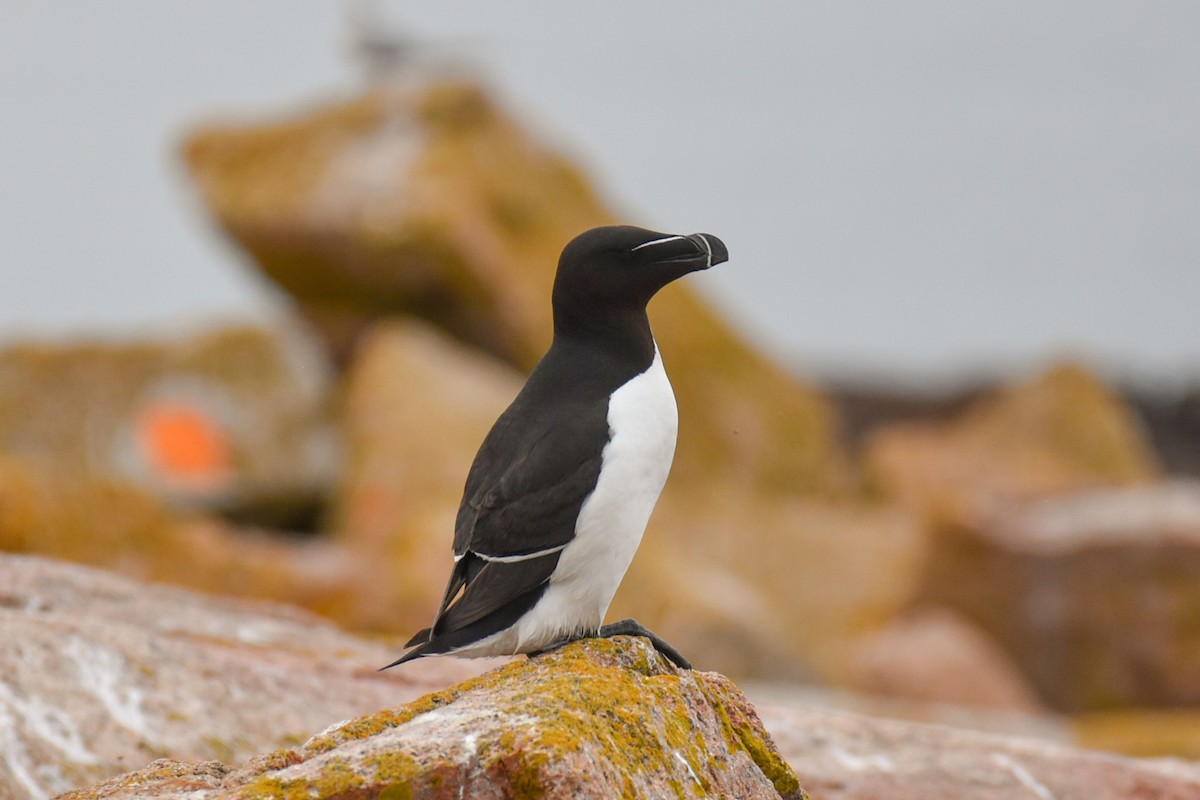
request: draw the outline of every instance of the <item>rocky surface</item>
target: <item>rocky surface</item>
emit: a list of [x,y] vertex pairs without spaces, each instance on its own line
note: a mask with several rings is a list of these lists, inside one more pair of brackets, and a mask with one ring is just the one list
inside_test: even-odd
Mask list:
[[[375,670],[397,651],[355,638],[295,608],[217,599],[167,587],[139,584],[83,567],[8,554],[0,565],[0,799],[41,798],[100,780],[70,798],[463,797],[796,797],[799,784],[820,798],[1072,798],[1191,798],[1200,793],[1200,767],[1172,761],[1144,761],[1083,751],[1048,742],[882,719],[814,707],[812,700],[760,695],[757,710],[720,674],[676,671],[640,639],[587,642],[479,675],[495,663],[426,659],[383,674]],[[1116,718],[1086,720],[1091,740],[1111,746],[1121,740]],[[1164,715],[1140,720],[1170,733]],[[1047,734],[1062,737],[1062,723],[1048,724]]]
[[907,514],[898,509],[863,503],[843,504],[759,495],[716,483],[704,496],[665,493],[609,614],[615,619],[634,615],[688,653],[698,653],[697,665],[739,677],[845,682],[858,639],[884,624],[913,602],[925,556],[926,532]]
[[873,434],[866,447],[864,462],[869,481],[881,497],[906,508],[923,521],[931,534],[917,601],[956,608],[1000,645],[1049,707],[1072,712],[1126,706],[1200,702],[1200,627],[1200,595],[1194,591],[1196,519],[1178,513],[1184,490],[1163,482],[1146,435],[1135,414],[1111,391],[1079,366],[1060,366],[1026,382],[980,396],[958,416],[948,421],[891,425]]
[[1120,707],[1200,704],[1200,483],[1181,481],[1147,486],[1086,491],[1005,507],[943,537],[926,577],[923,595],[961,609],[1001,643],[1053,707],[1073,711]]
[[44,555],[111,569],[138,579],[167,582],[211,592],[291,602],[329,614],[346,607],[355,583],[356,561],[341,547],[322,538],[286,537],[234,526],[214,518],[192,514],[180,515],[145,490],[127,482],[74,476],[18,460],[0,458],[0,551]]
[[1075,749],[1037,740],[996,736],[947,727],[879,719],[838,712],[759,706],[761,718],[812,797],[833,800],[1008,800],[1012,798],[1112,800],[1188,800],[1200,796],[1200,766],[1176,760],[1140,760]]
[[898,617],[882,628],[862,638],[858,644],[852,666],[854,673],[850,684],[867,693],[917,702],[1030,714],[1042,713],[1044,709],[1035,692],[1009,657],[989,636],[960,613],[946,608],[925,607]]
[[345,465],[330,510],[331,540],[356,563],[356,576],[336,617],[356,629],[407,632],[426,626],[435,613],[452,565],[451,541],[463,484],[475,453],[492,424],[519,390],[522,380],[515,370],[487,355],[459,344],[427,325],[413,320],[397,320],[377,325],[364,338],[342,386],[340,408],[346,451]]
[[863,468],[875,492],[906,507],[934,525],[948,527],[966,522],[998,506],[1082,489],[1149,483],[1161,474],[1144,431],[1132,410],[1092,374],[1075,365],[1062,365],[1029,380],[982,395],[951,420],[932,423],[900,423],[883,427],[867,439]]
[[217,509],[257,516],[259,520],[284,528],[292,515],[306,511],[327,490],[337,464],[336,444],[325,409],[330,378],[324,365],[290,335],[249,327],[226,329],[173,340],[100,343],[22,344],[0,348],[0,455],[63,476],[130,483],[178,507]]
[[279,750],[236,769],[217,765],[156,762],[146,769],[73,794],[69,798],[282,798],[339,797],[584,798],[657,797],[804,798],[798,782],[742,694],[719,674],[677,670],[657,654],[644,639],[621,638],[577,643],[531,660],[524,659],[401,708],[387,710],[330,727],[294,749]]
[[1072,740],[1082,747],[1144,757],[1174,756],[1200,763],[1200,710],[1194,707],[1167,709],[1125,709],[1076,715],[1071,720]]
[[[73,477],[20,460],[0,458],[0,550],[50,555],[114,569],[129,575],[211,591],[300,604],[356,630],[406,635],[429,622],[450,569],[453,522],[468,467],[485,432],[518,390],[522,376],[514,369],[422,322],[399,319],[376,325],[364,338],[339,388],[333,416],[339,423],[346,458],[319,535],[303,538],[274,536],[198,515],[182,516],[147,490],[128,481]],[[908,514],[893,509],[776,493],[746,482],[716,480],[703,486],[672,477],[638,557],[617,598],[612,614],[638,617],[688,651],[705,653],[701,666],[730,674],[779,678],[841,675],[855,636],[882,624],[911,601],[925,536]]]
[[0,799],[41,798],[141,766],[155,758],[241,760],[281,746],[298,743],[332,722],[405,702],[487,668],[484,662],[423,663],[401,672],[376,673],[399,652],[348,635],[305,612],[286,607],[218,599],[168,587],[139,584],[102,572],[50,560],[0,554]]

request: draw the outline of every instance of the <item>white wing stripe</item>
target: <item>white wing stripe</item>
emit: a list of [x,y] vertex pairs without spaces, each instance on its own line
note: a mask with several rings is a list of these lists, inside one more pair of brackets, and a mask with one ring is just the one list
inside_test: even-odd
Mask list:
[[492,556],[479,553],[475,553],[479,558],[487,562],[506,563],[514,563],[540,557],[561,551],[568,545],[565,544],[526,554],[507,556]]

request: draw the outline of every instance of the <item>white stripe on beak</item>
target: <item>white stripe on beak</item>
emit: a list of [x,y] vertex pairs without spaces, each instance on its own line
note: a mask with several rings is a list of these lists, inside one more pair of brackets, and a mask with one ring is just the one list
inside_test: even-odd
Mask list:
[[711,268],[712,264],[712,249],[707,236],[704,234],[699,234],[698,238],[703,242],[706,251],[707,257],[706,269]]

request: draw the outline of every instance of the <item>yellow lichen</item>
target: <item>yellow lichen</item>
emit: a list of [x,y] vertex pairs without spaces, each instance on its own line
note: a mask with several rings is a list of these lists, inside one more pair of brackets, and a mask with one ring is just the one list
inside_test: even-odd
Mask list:
[[[499,734],[483,735],[475,742],[476,761],[466,770],[480,779],[506,785],[515,800],[543,798],[549,781],[565,780],[610,787],[622,797],[636,798],[647,784],[662,785],[673,797],[706,796],[713,791],[714,778],[730,767],[729,753],[745,752],[782,795],[799,790],[798,779],[766,738],[732,685],[705,674],[675,671],[643,643],[619,637],[612,640],[587,640],[529,661],[519,661],[398,708],[357,719],[308,742],[295,758],[321,758],[320,778],[286,781],[263,775],[243,787],[244,797],[281,797],[328,796],[353,791],[389,798],[408,798],[420,792],[452,787],[464,778],[463,763],[424,764],[402,751],[375,753],[350,763],[330,757],[337,747],[373,736],[479,692],[495,700],[492,711],[507,722]],[[585,776],[555,773],[556,767],[581,753],[588,753],[600,769]],[[712,730],[716,724],[725,741],[709,742],[701,729]]]

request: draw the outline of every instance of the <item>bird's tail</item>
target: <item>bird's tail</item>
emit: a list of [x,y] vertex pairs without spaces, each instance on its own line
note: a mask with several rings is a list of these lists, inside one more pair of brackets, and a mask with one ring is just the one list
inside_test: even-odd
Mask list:
[[431,642],[432,637],[431,628],[426,628],[416,633],[404,646],[413,649],[408,652],[395,661],[379,669],[379,672],[426,655],[426,651],[428,646]]

